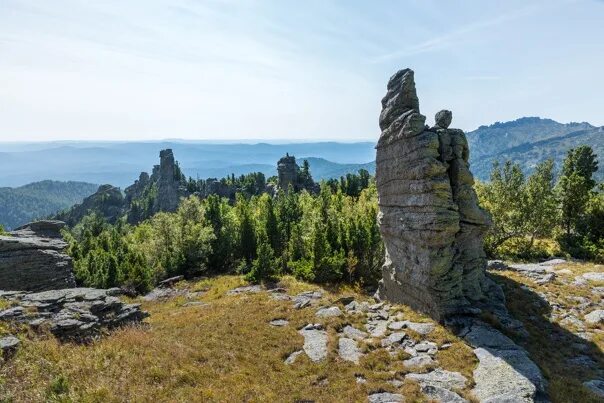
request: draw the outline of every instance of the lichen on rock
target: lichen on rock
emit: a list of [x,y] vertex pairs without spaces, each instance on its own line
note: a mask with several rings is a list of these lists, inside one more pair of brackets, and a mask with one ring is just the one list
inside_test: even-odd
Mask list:
[[377,145],[376,168],[376,180],[380,206],[379,223],[386,250],[386,257],[378,297],[406,304],[439,320],[449,315],[466,312],[472,303],[483,299],[493,285],[485,276],[486,258],[482,244],[483,238],[490,225],[490,216],[479,207],[473,185],[474,181],[468,165],[469,153],[468,144],[463,130],[448,128],[452,118],[451,111],[440,111],[436,117],[436,124],[432,129],[425,125],[426,118],[420,112],[413,71],[406,68],[396,73],[389,81],[386,95],[382,100],[382,110],[379,121],[382,132]]

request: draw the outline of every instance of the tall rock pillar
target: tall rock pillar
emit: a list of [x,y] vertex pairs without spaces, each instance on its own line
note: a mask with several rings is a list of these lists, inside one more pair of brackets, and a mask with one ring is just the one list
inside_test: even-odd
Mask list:
[[396,73],[389,81],[386,95],[382,100],[382,111],[378,122],[382,131],[376,149],[376,180],[379,199],[379,224],[386,251],[386,257],[379,292],[381,298],[409,305],[439,320],[449,315],[464,312],[474,300],[482,300],[489,285],[485,277],[486,262],[482,241],[489,224],[489,217],[478,205],[468,164],[469,150],[463,130],[448,129],[452,116],[448,110],[437,113],[435,128],[425,127],[425,116],[421,115],[412,70],[406,68]]

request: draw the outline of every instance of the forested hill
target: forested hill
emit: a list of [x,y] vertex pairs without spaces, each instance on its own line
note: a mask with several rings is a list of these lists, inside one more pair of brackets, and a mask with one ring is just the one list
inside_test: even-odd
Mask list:
[[[510,160],[520,165],[525,173],[530,173],[538,163],[550,158],[553,158],[558,169],[568,150],[583,145],[590,145],[596,154],[604,156],[604,127],[595,127],[587,122],[562,124],[550,119],[544,119],[536,117],[524,117],[514,121],[506,122],[500,122],[487,126],[482,126],[475,130],[467,133],[468,140],[470,147],[470,161],[472,171],[476,177],[482,180],[488,180],[493,161],[497,160],[501,161]],[[604,176],[604,172],[597,172],[599,180]]]
[[38,218],[49,216],[82,201],[84,197],[88,196],[96,191],[99,186],[91,183],[69,181],[65,182],[46,180],[15,188],[5,187],[0,187],[0,224],[7,229],[14,228]]

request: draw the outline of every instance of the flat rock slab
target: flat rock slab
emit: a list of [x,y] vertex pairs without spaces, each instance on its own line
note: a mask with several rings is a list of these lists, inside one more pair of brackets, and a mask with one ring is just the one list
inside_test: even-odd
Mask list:
[[352,339],[348,338],[339,338],[339,347],[338,352],[340,357],[345,360],[358,364],[359,360],[362,355],[361,350],[360,350],[356,341]]
[[[430,399],[437,402],[448,403],[469,403],[468,401],[460,396],[456,393],[447,389],[431,385],[421,385],[421,391]],[[491,403],[496,403],[495,401]],[[504,401],[500,403],[505,403]],[[508,403],[513,403],[512,401]]]
[[327,348],[328,336],[326,331],[313,328],[308,329],[307,330],[308,326],[298,332],[304,337],[304,344],[303,349],[306,354],[313,362],[317,362],[321,361],[327,357]]
[[352,326],[348,325],[342,329],[342,333],[348,338],[350,338],[359,341],[363,340],[369,337],[367,333],[360,330]]
[[281,327],[285,326],[289,324],[289,321],[288,321],[284,319],[275,319],[268,323],[272,326],[277,327]]
[[[517,351],[509,350],[506,359],[494,355],[486,349],[480,348],[473,350],[479,360],[479,364],[472,374],[476,385],[471,392],[481,401],[497,402],[501,401],[533,403],[537,390],[535,385],[515,367],[518,362],[523,362],[522,358],[514,360],[514,355],[523,354]],[[506,362],[510,359],[516,361],[516,365]]]
[[386,334],[388,322],[387,320],[370,320],[365,326],[367,330],[373,338],[374,337],[382,337]]
[[13,351],[18,347],[20,343],[19,339],[11,335],[0,338],[0,350],[4,353],[9,353]]
[[398,403],[405,401],[404,395],[398,394],[383,392],[384,393],[375,393],[368,396],[368,403]]
[[604,323],[604,310],[595,310],[591,312],[584,316],[585,322],[589,324],[595,324]]
[[475,348],[474,352],[480,361],[473,375],[476,385],[473,392],[480,400],[491,401],[503,401],[532,402],[536,395],[544,395],[546,390],[546,382],[539,368],[529,357],[527,352],[502,333],[483,322],[474,322],[470,327],[469,331],[464,337],[466,341]]
[[227,291],[226,295],[236,295],[250,293],[258,293],[262,291],[264,291],[263,290],[262,286],[258,285],[253,285],[249,286],[246,286],[238,287],[234,289]]
[[412,370],[428,366],[434,365],[438,362],[434,361],[431,356],[425,354],[423,355],[419,355],[403,361],[403,365],[407,368]]
[[391,334],[387,337],[381,340],[381,344],[383,348],[389,346],[399,344],[404,340],[406,336],[406,332],[396,332]]
[[586,280],[590,281],[599,282],[604,282],[604,272],[590,272],[582,275],[581,277]]
[[405,328],[409,329],[423,336],[425,336],[431,333],[435,329],[435,325],[432,323],[420,323],[407,321],[403,321],[402,323],[404,327]]
[[318,317],[337,317],[343,315],[343,312],[336,306],[331,306],[333,307],[328,307],[319,309],[316,313],[317,318]]
[[465,387],[467,380],[462,374],[441,369],[437,369],[431,372],[419,374],[420,373],[411,373],[406,375],[404,379],[409,379],[418,382],[422,387],[428,385],[450,390],[455,389],[462,389]]

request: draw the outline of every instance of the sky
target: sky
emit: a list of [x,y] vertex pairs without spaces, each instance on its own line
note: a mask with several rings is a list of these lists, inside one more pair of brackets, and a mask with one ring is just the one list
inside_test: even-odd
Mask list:
[[377,140],[380,105],[388,78],[401,68],[413,68],[422,112],[427,118],[427,124],[432,124],[434,113],[441,109],[453,110],[453,126],[469,131],[481,125],[528,116],[548,117],[561,122],[584,121],[604,126],[604,0],[561,0],[525,1],[343,0],[92,0],[0,0],[0,141],[201,139],[206,140],[338,140],[342,141]]

